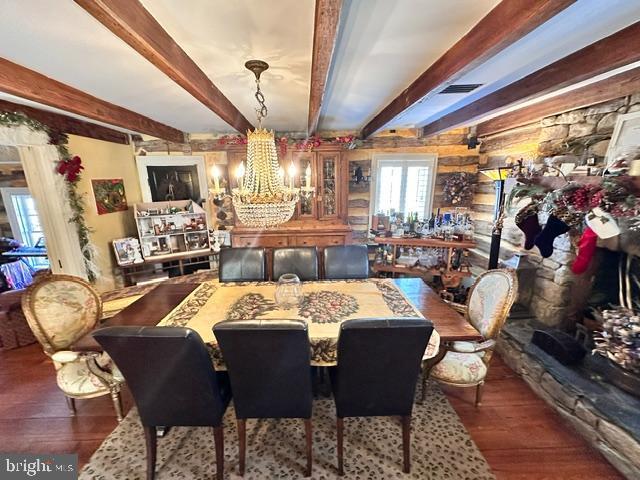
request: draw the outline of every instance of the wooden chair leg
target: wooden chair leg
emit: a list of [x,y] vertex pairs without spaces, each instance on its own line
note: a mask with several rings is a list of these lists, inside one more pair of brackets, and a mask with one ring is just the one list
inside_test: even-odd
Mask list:
[[475,405],[476,407],[480,406],[482,398],[483,388],[484,382],[480,382],[476,387]]
[[69,410],[72,415],[76,415],[76,409],[75,398],[65,396],[66,403]]
[[224,443],[223,426],[213,427],[214,433],[214,441],[216,460],[216,480],[223,480],[224,472]]
[[237,426],[239,442],[239,475],[243,476],[245,472],[246,445],[246,420],[242,419],[237,419]]
[[426,391],[428,376],[424,363],[423,363],[422,367],[421,382],[421,389],[420,404],[424,403],[426,399]]
[[118,422],[121,422],[123,419],[123,408],[120,393],[118,390],[112,390],[110,393],[116,414]]
[[306,446],[306,450],[307,464],[305,473],[305,477],[310,477],[312,470],[312,419],[305,419],[305,428]]
[[407,416],[402,416],[402,426],[403,448],[403,473],[410,473],[410,448],[411,444],[410,440],[411,422],[411,415]]
[[338,469],[338,473],[340,476],[344,475],[343,460],[343,440],[344,426],[344,422],[343,418],[337,418],[337,447]]
[[155,476],[156,455],[157,447],[157,439],[156,430],[154,426],[143,426],[144,430],[145,437],[146,443],[147,467],[147,480],[154,480]]

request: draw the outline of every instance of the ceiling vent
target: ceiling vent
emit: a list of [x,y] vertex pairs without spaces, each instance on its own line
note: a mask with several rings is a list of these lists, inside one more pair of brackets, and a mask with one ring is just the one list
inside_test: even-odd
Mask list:
[[440,94],[459,94],[468,93],[478,88],[481,84],[452,84],[447,87],[440,92]]

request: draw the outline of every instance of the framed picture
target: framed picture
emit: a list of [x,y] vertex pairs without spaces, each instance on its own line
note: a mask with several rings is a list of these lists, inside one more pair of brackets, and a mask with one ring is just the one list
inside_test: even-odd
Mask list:
[[112,242],[115,255],[118,265],[128,265],[136,263],[141,263],[143,260],[140,250],[140,244],[138,238],[129,237],[113,240]]
[[640,158],[640,112],[633,112],[627,114],[619,115],[606,154],[606,161],[607,167],[613,166],[616,161],[622,158],[626,159],[629,165],[632,160]]
[[100,215],[122,211],[126,211],[128,209],[124,186],[123,179],[92,179],[92,186],[98,214]]
[[204,156],[167,156],[152,155],[135,157],[139,176],[142,197],[144,202],[176,201],[190,199],[199,204],[208,196],[207,178],[205,170]]

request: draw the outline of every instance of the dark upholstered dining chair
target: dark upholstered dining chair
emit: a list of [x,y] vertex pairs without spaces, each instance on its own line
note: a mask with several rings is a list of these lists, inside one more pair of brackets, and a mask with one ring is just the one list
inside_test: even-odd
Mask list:
[[390,416],[402,416],[403,450],[403,472],[410,473],[410,424],[416,384],[420,373],[421,361],[433,329],[432,324],[425,319],[413,318],[394,318],[390,319],[361,319],[347,320],[341,324],[338,346],[338,365],[330,371],[337,416],[337,440],[338,470],[340,475],[344,475],[343,460],[344,417]]
[[180,327],[143,327],[122,326],[102,328],[92,334],[114,361],[122,373],[133,395],[145,433],[147,454],[147,479],[152,480],[155,475],[156,451],[156,426],[213,426],[216,458],[216,479],[222,480],[224,470],[224,447],[222,418],[231,397],[227,374],[214,370],[210,357],[200,336],[192,329]]
[[305,424],[307,465],[304,476],[311,476],[312,462],[311,452],[312,444],[311,430],[312,390],[310,370],[310,348],[306,323],[298,320],[247,320],[245,321],[227,321],[216,324],[213,329],[228,371],[232,389],[234,393],[234,406],[237,419],[239,442],[239,465],[240,475],[244,475],[246,450],[246,419],[261,418],[303,418]]
[[286,247],[284,248],[277,248],[273,249],[273,273],[272,277],[273,281],[278,281],[281,275],[289,273],[295,274],[303,281],[307,281],[318,280],[318,256],[316,247]]
[[327,279],[366,279],[369,275],[369,265],[367,247],[366,245],[347,245],[345,246],[334,246],[326,247],[324,251],[324,277]]
[[265,261],[265,252],[264,248],[248,248],[230,248],[221,250],[219,256],[219,280],[222,282],[235,282],[264,281],[266,272]]

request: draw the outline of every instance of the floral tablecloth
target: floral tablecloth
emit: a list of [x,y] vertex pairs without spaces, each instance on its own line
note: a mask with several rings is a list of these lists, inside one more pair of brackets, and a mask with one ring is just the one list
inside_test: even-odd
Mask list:
[[[336,348],[341,323],[346,320],[360,318],[423,317],[391,280],[379,279],[362,280],[305,282],[302,287],[304,296],[299,306],[284,310],[277,306],[274,299],[276,284],[272,282],[221,283],[213,281],[203,283],[167,316],[159,322],[159,326],[185,326],[197,331],[204,341],[211,346],[214,360],[219,367],[223,364],[212,329],[216,323],[227,320],[276,319],[301,319],[307,322],[312,353],[312,365],[327,366],[336,365]],[[438,353],[439,337],[435,330],[425,354],[426,359]]]

